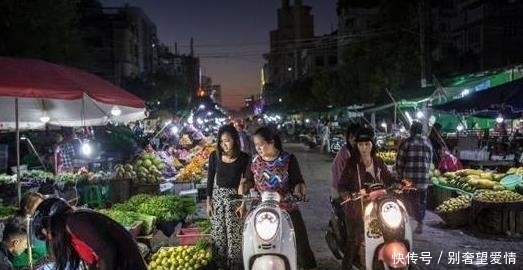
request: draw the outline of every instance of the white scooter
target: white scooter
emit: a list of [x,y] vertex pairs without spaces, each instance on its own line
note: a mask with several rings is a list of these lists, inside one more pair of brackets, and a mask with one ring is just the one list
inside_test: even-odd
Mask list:
[[360,247],[359,253],[361,261],[361,266],[368,270],[383,269],[408,269],[408,254],[412,249],[412,231],[407,211],[404,205],[397,195],[398,194],[408,190],[414,190],[409,186],[398,186],[388,189],[385,188],[383,184],[374,184],[366,188],[365,192],[353,194],[341,204],[356,200],[362,200],[364,228],[364,240]]
[[243,234],[243,261],[245,270],[298,270],[295,234],[291,218],[287,211],[279,207],[281,198],[279,193],[271,191],[264,191],[261,195],[261,203],[259,196],[256,196],[251,189],[251,195],[247,200],[254,202],[259,201],[260,203],[251,210],[246,218]]

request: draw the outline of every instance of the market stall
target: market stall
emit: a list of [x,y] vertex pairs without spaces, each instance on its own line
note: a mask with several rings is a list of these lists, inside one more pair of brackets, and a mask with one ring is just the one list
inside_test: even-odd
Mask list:
[[441,174],[437,169],[431,170],[431,187],[428,201],[432,207],[436,206],[435,211],[445,222],[451,228],[456,228],[464,226],[468,226],[482,233],[491,234],[505,234],[513,236],[520,236],[523,232],[523,186],[522,180],[523,168],[511,168],[505,173],[497,173],[490,171],[467,169]]

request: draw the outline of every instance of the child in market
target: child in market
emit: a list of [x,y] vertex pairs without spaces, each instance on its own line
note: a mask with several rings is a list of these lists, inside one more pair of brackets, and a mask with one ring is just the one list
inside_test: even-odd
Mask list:
[[28,248],[27,233],[27,227],[25,223],[25,219],[20,217],[15,216],[7,221],[4,228],[3,233],[2,241],[0,245],[0,269],[5,270],[10,270],[14,269],[12,261],[13,257],[22,253]]

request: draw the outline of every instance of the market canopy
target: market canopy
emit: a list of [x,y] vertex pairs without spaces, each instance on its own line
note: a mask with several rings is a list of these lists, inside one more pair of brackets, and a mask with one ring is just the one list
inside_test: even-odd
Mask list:
[[504,113],[515,113],[523,111],[523,78],[522,78],[487,89],[482,91],[474,92],[460,99],[454,100],[447,103],[432,106],[433,109],[438,110],[456,113],[473,114],[489,111],[494,111]]
[[114,122],[124,122],[137,120],[145,118],[145,106],[144,101],[130,93],[97,76],[75,68],[51,63],[35,59],[24,59],[4,57],[0,57],[0,129],[14,129],[16,125],[15,116],[15,99],[18,100],[19,125],[20,129],[41,128],[46,124],[41,121],[41,117],[48,117],[48,123],[54,125],[65,126],[104,125],[110,120]]

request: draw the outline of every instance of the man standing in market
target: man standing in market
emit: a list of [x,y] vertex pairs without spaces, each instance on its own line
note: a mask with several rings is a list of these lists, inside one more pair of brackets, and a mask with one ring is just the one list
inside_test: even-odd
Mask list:
[[410,129],[410,137],[408,138],[400,144],[396,161],[396,169],[399,176],[402,180],[412,181],[416,190],[408,194],[411,214],[417,222],[417,226],[414,232],[418,234],[421,234],[423,230],[423,221],[426,209],[427,191],[429,179],[430,166],[432,162],[432,147],[430,142],[427,137],[422,135],[423,127],[420,122],[413,122]]
[[72,129],[65,129],[63,133],[65,137],[59,136],[59,141],[55,151],[55,171],[57,174],[65,172],[74,172],[74,159],[76,155],[77,147],[75,147],[75,143],[77,140],[74,133]]

